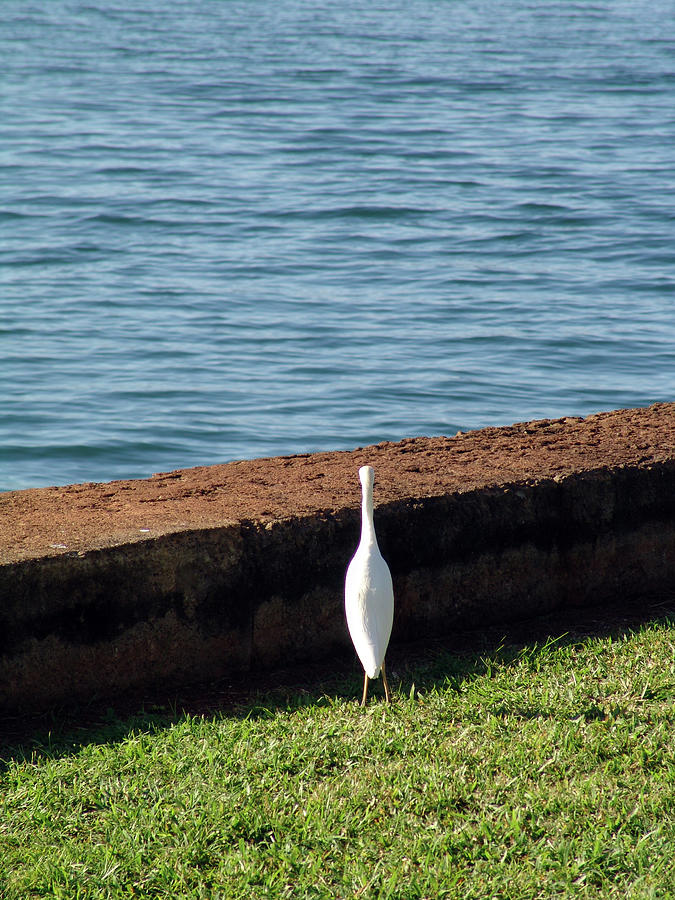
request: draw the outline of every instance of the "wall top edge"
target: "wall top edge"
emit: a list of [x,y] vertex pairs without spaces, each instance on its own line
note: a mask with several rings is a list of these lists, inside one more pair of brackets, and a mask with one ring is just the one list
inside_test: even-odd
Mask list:
[[375,505],[508,485],[533,484],[550,479],[559,480],[596,469],[646,468],[675,461],[675,403],[660,403],[647,407],[601,412],[589,416],[539,420],[437,437],[420,436],[348,450],[239,461],[156,474],[147,479],[82,484],[0,493],[0,564],[68,553],[81,553],[170,534],[255,522],[270,525],[278,521],[358,508],[360,502],[359,467],[367,463],[375,468]]

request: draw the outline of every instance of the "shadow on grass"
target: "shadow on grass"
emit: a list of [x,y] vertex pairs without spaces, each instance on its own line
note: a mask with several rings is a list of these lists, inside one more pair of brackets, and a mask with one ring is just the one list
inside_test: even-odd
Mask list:
[[[110,699],[95,699],[86,706],[56,709],[38,716],[0,718],[0,773],[13,761],[55,759],[74,754],[87,745],[114,743],[135,734],[159,731],[190,717],[212,717],[267,718],[279,710],[339,702],[360,700],[363,672],[353,654],[349,656],[270,672],[257,672],[172,692],[158,690]],[[621,637],[635,632],[648,623],[675,619],[675,595],[601,607],[560,611],[534,619],[460,631],[447,636],[391,645],[387,658],[389,678],[395,695],[408,697],[412,691],[424,693],[439,687],[459,688],[467,680],[485,676],[497,663],[501,666],[517,663],[525,652],[534,657],[554,646],[566,646],[597,637]],[[370,703],[383,702],[380,680],[371,684]],[[524,717],[537,713],[523,710]]]

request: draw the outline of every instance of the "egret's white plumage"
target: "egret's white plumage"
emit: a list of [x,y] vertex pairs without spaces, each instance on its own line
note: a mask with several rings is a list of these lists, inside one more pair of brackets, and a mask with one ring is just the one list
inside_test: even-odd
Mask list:
[[382,672],[386,698],[389,699],[389,689],[387,681],[384,660],[392,629],[394,601],[391,575],[388,567],[379,550],[375,533],[373,517],[373,492],[374,472],[372,466],[363,466],[358,470],[362,488],[362,526],[360,543],[347,569],[345,583],[345,607],[348,628],[358,656],[365,670],[364,689],[362,703],[365,703],[369,678],[374,679]]

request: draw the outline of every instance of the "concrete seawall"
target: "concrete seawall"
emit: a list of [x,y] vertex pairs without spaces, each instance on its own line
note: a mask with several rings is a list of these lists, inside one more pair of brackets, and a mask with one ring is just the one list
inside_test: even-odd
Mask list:
[[172,686],[251,669],[330,656],[350,648],[342,606],[343,573],[357,543],[360,525],[358,467],[368,461],[376,468],[375,519],[381,547],[394,575],[396,602],[394,641],[445,634],[459,627],[532,616],[559,608],[672,593],[675,583],[675,403],[484,430],[445,438],[417,438],[351,451],[257,460],[158,474],[150,479],[13,492],[0,495],[0,709],[31,710],[144,685]]

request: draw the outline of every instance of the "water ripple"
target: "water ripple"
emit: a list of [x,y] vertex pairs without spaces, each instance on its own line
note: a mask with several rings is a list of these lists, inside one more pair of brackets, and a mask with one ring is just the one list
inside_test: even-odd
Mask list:
[[6,0],[0,9],[3,144],[0,150],[2,294],[0,298],[0,489],[124,477],[242,457],[355,446],[382,440],[675,399],[675,87],[667,3],[508,0],[506,4],[399,2],[386,6],[301,0],[176,4],[57,0],[41,6]]

